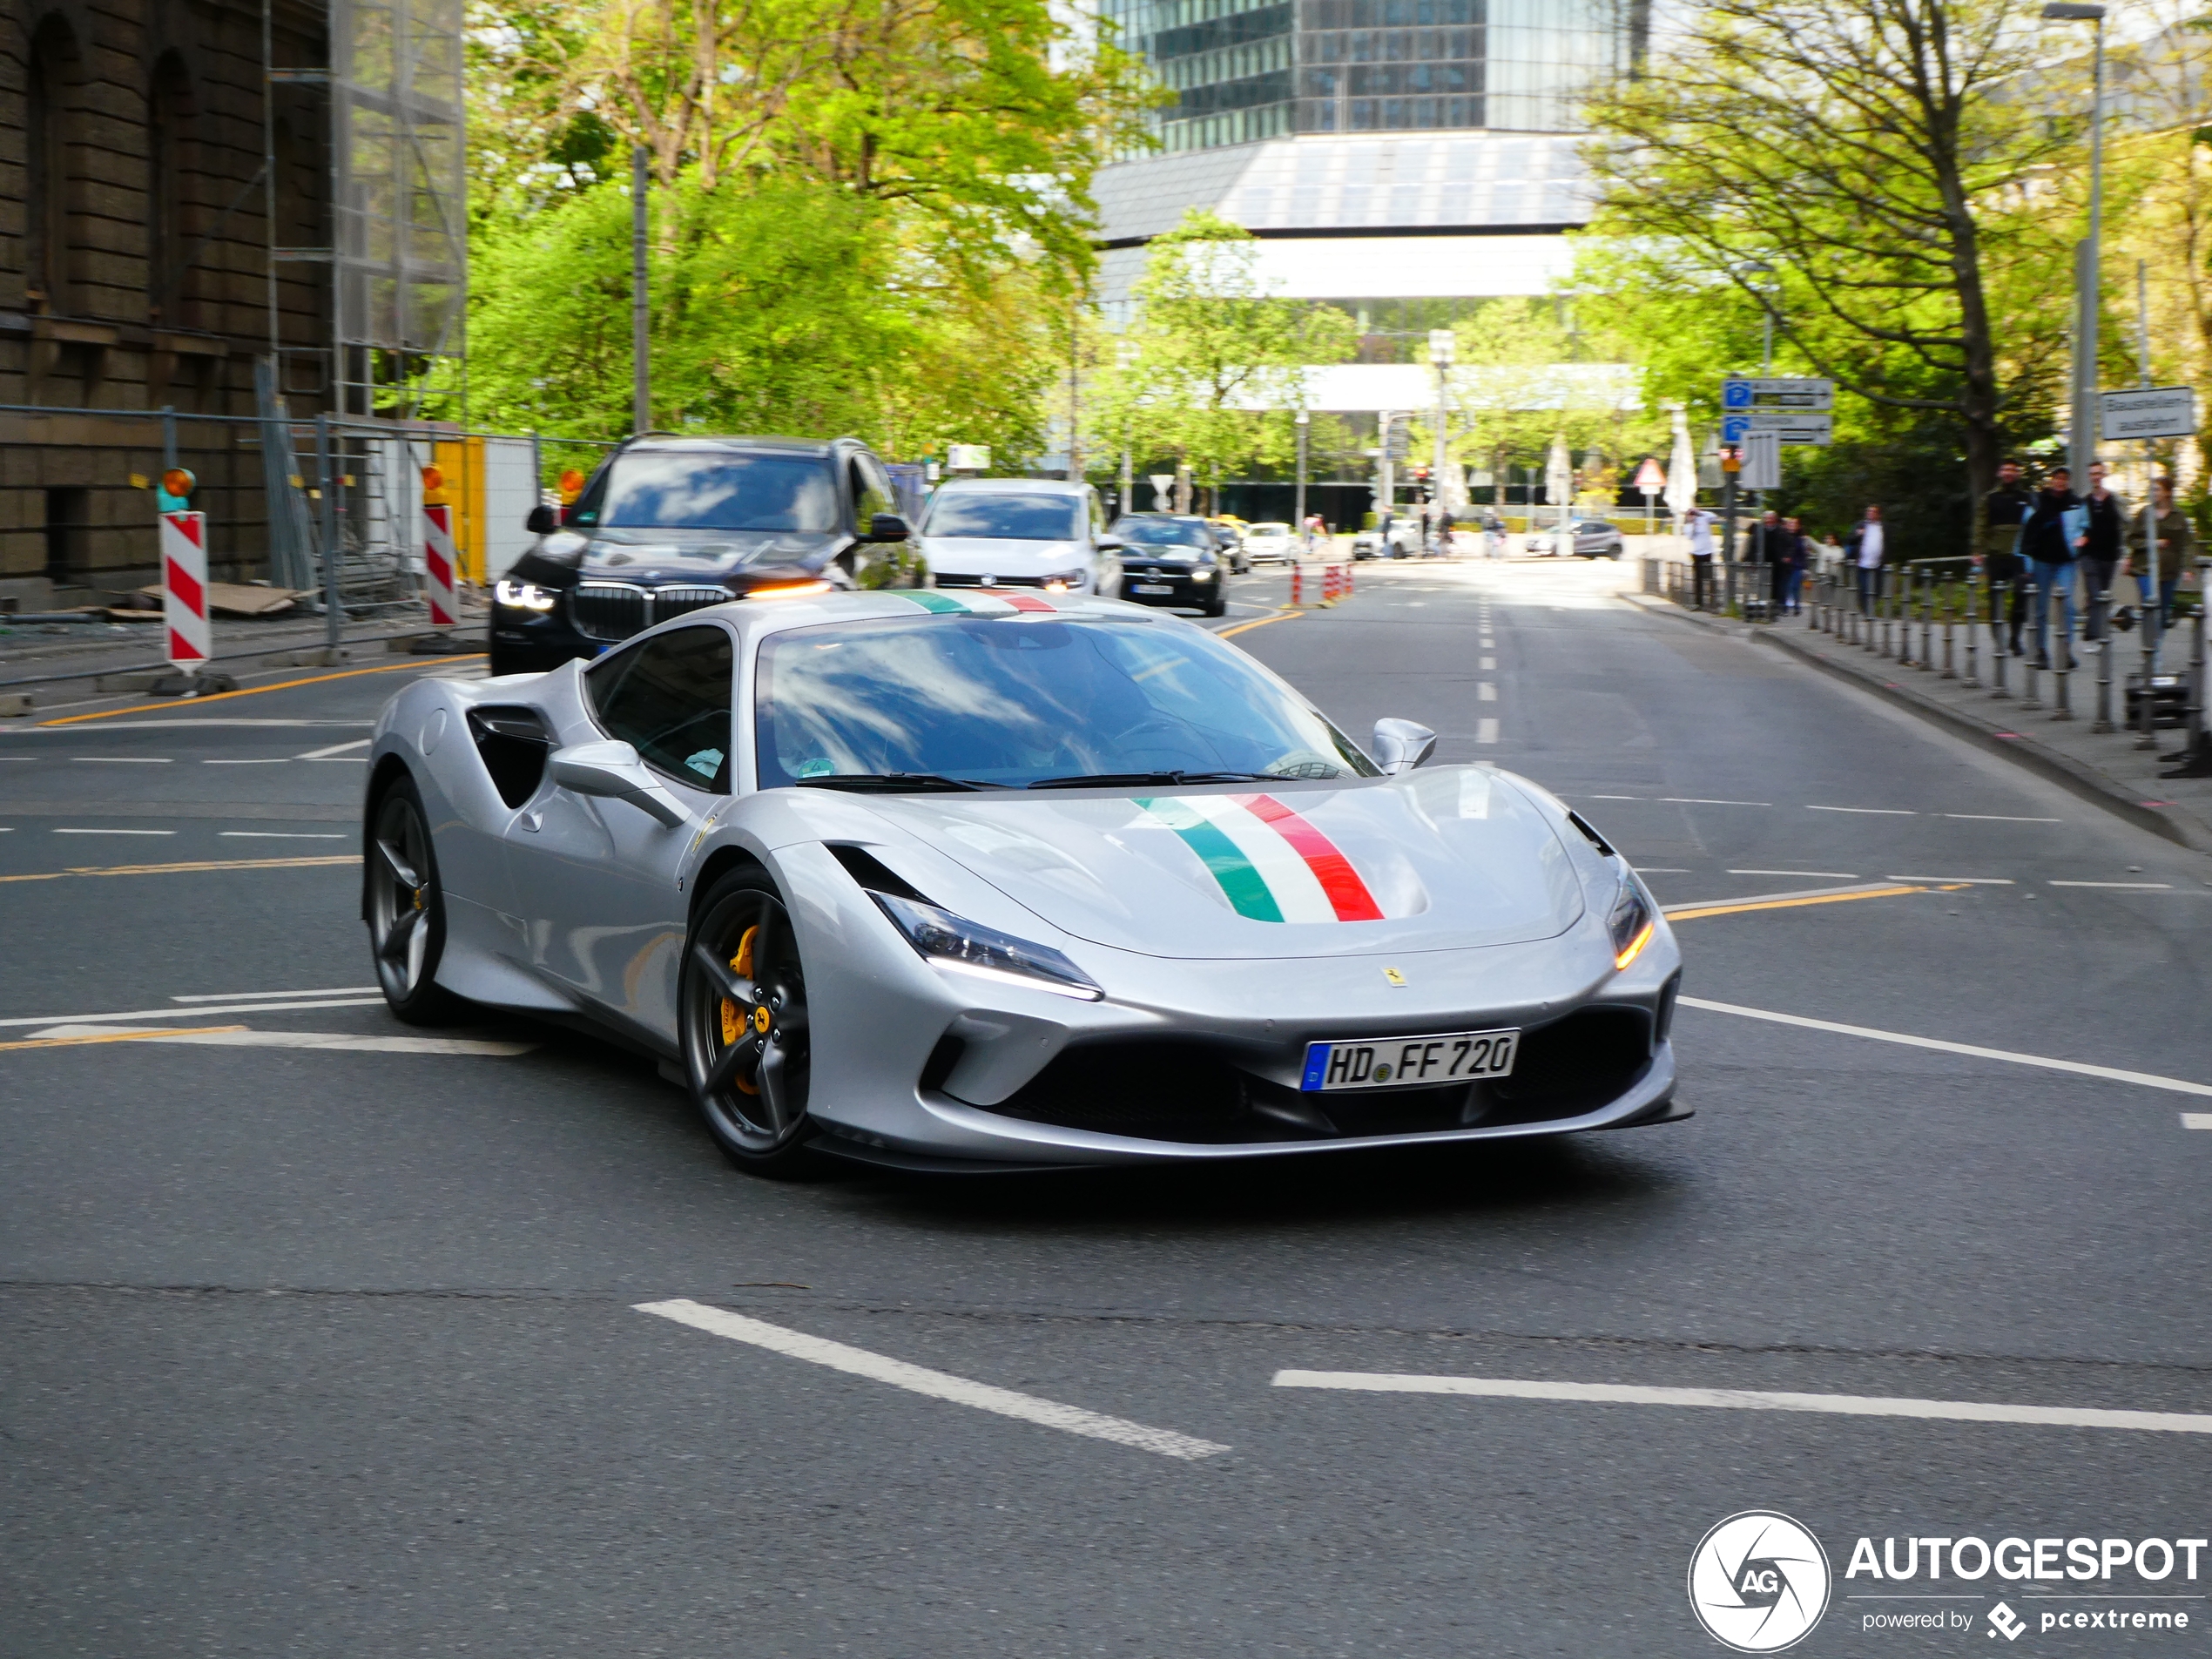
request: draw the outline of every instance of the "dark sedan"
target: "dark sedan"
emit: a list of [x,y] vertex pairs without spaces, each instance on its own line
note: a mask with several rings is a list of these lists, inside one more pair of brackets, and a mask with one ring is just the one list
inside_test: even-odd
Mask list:
[[1121,597],[1134,603],[1197,610],[1210,617],[1224,616],[1227,604],[1222,588],[1229,566],[1220,552],[1217,528],[1202,517],[1189,515],[1140,514],[1123,516],[1109,533],[1123,543]]
[[881,461],[855,440],[657,437],[631,441],[604,461],[571,507],[534,509],[529,525],[541,537],[496,584],[489,644],[493,674],[543,671],[574,658],[590,658],[670,617],[740,598],[786,597],[842,589],[920,585],[925,574]]

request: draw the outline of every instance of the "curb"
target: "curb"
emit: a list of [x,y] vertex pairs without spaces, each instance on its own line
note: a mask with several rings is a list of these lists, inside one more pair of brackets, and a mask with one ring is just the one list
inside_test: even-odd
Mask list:
[[1639,592],[1618,596],[1649,614],[1664,614],[1703,631],[1766,644],[1843,682],[1885,697],[1920,718],[1967,737],[1986,752],[2003,757],[2137,826],[2199,853],[2212,853],[2212,826],[2185,807],[2156,807],[2141,800],[2139,791],[2087,764],[2052,748],[2028,734],[1933,698],[1882,674],[1831,660],[1799,644],[1789,633],[1684,610],[1671,602]]

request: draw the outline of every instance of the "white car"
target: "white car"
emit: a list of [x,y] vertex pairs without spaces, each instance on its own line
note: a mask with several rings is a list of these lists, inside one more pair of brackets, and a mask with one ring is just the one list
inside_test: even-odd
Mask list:
[[1096,495],[1087,484],[1051,480],[956,478],[942,483],[929,499],[918,532],[930,583],[940,588],[1038,588],[1049,592],[1113,596],[1121,582],[1118,541],[1104,534]]
[[1250,524],[1244,534],[1244,550],[1251,563],[1256,564],[1264,562],[1290,562],[1297,557],[1298,543],[1289,523],[1277,522]]

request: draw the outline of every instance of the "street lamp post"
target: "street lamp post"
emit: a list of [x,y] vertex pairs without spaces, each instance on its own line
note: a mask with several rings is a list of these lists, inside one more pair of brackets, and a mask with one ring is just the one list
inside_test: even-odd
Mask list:
[[1310,551],[1306,515],[1306,490],[1308,473],[1309,411],[1300,408],[1295,415],[1297,452],[1295,517],[1296,529],[1302,547]]
[[1436,393],[1431,473],[1433,502],[1441,509],[1437,516],[1440,551],[1447,543],[1447,514],[1459,490],[1446,491],[1445,483],[1448,456],[1448,376],[1455,357],[1455,335],[1450,328],[1430,329],[1428,335],[1429,359],[1436,372]]
[[2104,79],[2104,25],[2107,6],[2075,0],[2053,0],[2041,8],[2040,17],[2050,22],[2090,21],[2095,24],[2094,53],[2089,230],[2076,251],[2076,328],[2070,406],[2069,461],[2074,480],[2086,480],[2089,465],[2095,460],[2097,435],[2096,410],[2102,190],[2101,166]]

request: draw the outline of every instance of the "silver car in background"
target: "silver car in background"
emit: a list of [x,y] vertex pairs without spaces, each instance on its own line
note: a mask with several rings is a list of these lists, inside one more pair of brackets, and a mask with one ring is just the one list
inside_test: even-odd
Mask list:
[[1030,587],[1050,592],[1115,596],[1121,579],[1118,542],[1105,535],[1096,495],[1087,484],[1050,480],[955,478],[940,485],[926,507],[919,531],[924,560],[937,587]]
[[1250,524],[1244,536],[1244,549],[1251,563],[1291,562],[1297,556],[1298,547],[1290,525],[1281,522],[1264,522]]

